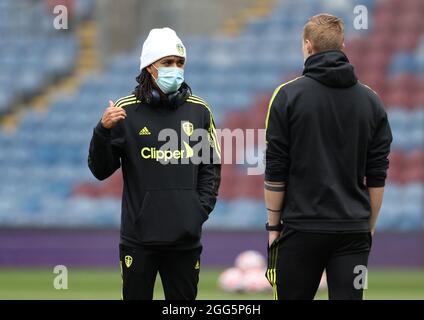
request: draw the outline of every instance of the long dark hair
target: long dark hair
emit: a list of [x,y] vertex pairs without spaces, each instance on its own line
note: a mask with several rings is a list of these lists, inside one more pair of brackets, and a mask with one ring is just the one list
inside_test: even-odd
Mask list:
[[137,99],[144,102],[149,103],[151,102],[152,96],[152,91],[153,87],[152,82],[152,77],[150,73],[148,72],[146,68],[143,68],[141,72],[136,78],[136,80],[138,84],[135,88],[134,93]]

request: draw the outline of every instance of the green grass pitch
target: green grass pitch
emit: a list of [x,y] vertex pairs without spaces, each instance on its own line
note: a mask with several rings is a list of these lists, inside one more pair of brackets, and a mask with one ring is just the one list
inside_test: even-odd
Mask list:
[[[119,269],[78,269],[68,268],[68,290],[57,290],[52,286],[55,275],[52,269],[0,269],[0,300],[11,299],[90,299],[99,300],[106,299],[111,300],[120,299],[121,289],[121,281]],[[424,299],[424,270],[389,270],[373,269],[369,271],[368,289],[365,293],[365,299]],[[244,300],[253,299],[272,299],[272,292],[257,294],[232,294],[222,292],[217,286],[217,279],[221,270],[213,269],[202,269],[200,278],[198,299],[230,299],[235,300],[240,299]],[[163,293],[158,276],[155,292],[155,299],[163,299]],[[318,292],[317,299],[327,299],[327,292]]]

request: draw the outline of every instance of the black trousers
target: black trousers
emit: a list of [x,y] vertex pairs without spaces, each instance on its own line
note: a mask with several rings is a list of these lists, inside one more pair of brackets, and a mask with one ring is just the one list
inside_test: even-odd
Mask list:
[[367,232],[359,233],[323,233],[303,232],[284,226],[282,233],[268,249],[268,267],[266,276],[273,287],[274,298],[280,300],[312,300],[315,296],[324,270],[326,271],[328,290],[330,300],[361,300],[363,296],[363,290],[366,284],[366,269],[368,262],[368,258],[372,243],[371,233]]
[[120,257],[122,280],[123,284],[122,293],[122,300],[152,300],[155,281],[158,272],[160,275],[166,300],[194,300],[197,295],[197,287],[199,279],[200,263],[200,255],[203,248],[199,248],[188,250],[171,250],[131,247],[120,245]]

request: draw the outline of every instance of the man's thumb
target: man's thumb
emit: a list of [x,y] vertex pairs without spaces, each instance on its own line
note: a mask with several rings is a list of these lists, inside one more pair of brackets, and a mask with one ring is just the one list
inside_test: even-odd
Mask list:
[[109,100],[109,107],[114,107],[114,102],[111,100]]

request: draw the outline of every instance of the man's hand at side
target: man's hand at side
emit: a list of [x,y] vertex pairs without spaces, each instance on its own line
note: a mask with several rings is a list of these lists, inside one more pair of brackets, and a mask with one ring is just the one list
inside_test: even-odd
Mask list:
[[268,247],[271,247],[272,243],[279,237],[280,233],[281,232],[275,231],[269,231],[268,233],[269,239],[268,243]]

